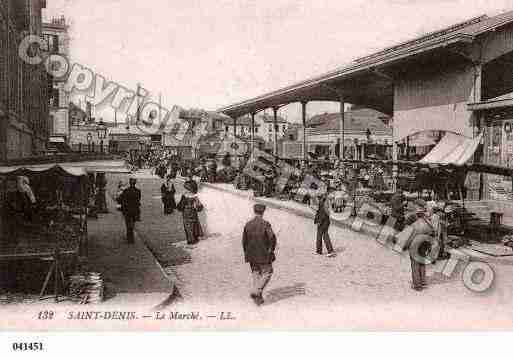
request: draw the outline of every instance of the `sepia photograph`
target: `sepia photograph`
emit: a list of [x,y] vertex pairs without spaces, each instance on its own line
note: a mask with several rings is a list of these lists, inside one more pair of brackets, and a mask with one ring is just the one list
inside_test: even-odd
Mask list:
[[[513,325],[513,104],[513,1],[449,0],[312,1],[290,0],[148,1],[122,0],[0,0],[0,332],[141,332],[257,331],[438,332],[512,331]],[[44,342],[9,342],[10,351],[44,351]]]

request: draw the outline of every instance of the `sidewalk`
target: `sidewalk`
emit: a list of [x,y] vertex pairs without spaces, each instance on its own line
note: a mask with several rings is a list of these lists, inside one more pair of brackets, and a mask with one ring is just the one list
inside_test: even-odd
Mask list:
[[128,244],[125,239],[125,230],[124,221],[120,212],[116,210],[112,199],[107,197],[110,213],[100,215],[98,220],[93,219],[88,221],[89,242],[88,267],[92,270],[102,273],[106,288],[106,302],[110,304],[115,301],[124,304],[130,304],[132,298],[139,300],[144,297],[146,301],[150,301],[157,305],[167,300],[173,292],[173,283],[168,279],[150,251],[137,235],[134,244]]

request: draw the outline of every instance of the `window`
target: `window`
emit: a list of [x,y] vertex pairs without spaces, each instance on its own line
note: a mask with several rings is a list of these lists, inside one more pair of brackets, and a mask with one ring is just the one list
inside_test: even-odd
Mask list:
[[270,124],[268,126],[269,131],[272,132],[272,128],[273,126],[274,125]]
[[46,44],[46,48],[42,49],[51,53],[58,53],[59,51],[59,40],[57,35],[45,34],[44,37]]

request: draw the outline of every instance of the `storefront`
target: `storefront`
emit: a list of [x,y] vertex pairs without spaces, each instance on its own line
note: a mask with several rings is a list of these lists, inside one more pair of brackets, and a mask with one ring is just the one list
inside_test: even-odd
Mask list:
[[[513,168],[513,100],[509,100],[509,96],[513,98],[513,94],[510,94],[486,101],[469,105],[469,109],[481,115],[484,126],[482,130],[484,134],[483,143],[482,162],[487,164],[509,168]],[[503,201],[509,201],[513,200],[513,190],[510,176],[488,175],[484,179],[484,199]]]

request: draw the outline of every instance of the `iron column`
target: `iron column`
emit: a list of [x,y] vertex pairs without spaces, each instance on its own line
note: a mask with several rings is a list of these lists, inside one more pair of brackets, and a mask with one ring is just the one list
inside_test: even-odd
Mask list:
[[251,133],[250,131],[251,137],[251,155],[253,154],[254,150],[254,144],[255,140],[254,136],[255,128],[255,114],[253,111],[251,114]]
[[276,157],[278,156],[278,149],[277,144],[278,136],[277,131],[278,133],[277,114],[279,107],[273,107],[273,113],[274,131],[274,147],[273,152]]
[[345,160],[345,114],[344,110],[345,106],[344,99],[342,95],[339,95],[340,107],[340,117],[341,125],[340,123],[341,135],[340,133],[341,138],[341,142],[339,154],[339,158],[343,160]]
[[308,102],[304,101],[302,103],[301,101],[302,109],[302,115],[303,135],[303,165],[306,165],[307,155],[307,150],[306,131],[306,107],[307,103]]

